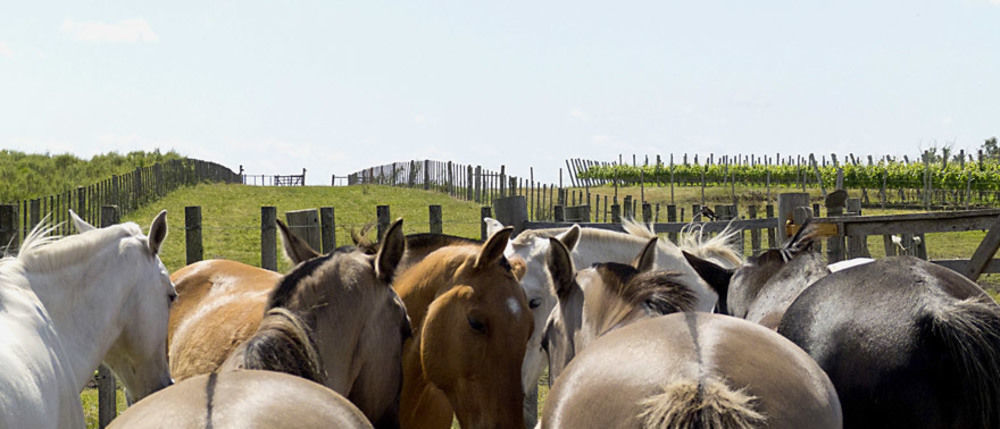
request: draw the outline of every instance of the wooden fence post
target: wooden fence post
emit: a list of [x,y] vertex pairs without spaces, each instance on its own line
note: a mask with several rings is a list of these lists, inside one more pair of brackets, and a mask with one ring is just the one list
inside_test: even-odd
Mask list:
[[18,212],[18,205],[0,205],[0,257],[7,255],[13,255],[19,247]]
[[481,236],[481,240],[485,241],[488,237],[487,234],[487,230],[486,223],[484,219],[488,217],[492,217],[492,211],[490,206],[482,206],[481,209],[480,216]]
[[290,211],[285,213],[287,225],[294,234],[302,239],[312,248],[319,251],[322,247],[321,229],[317,209],[309,209]]
[[321,234],[322,238],[322,252],[325,254],[332,252],[336,248],[335,223],[335,212],[333,207],[321,207],[320,210]]
[[[112,372],[104,365],[100,365],[98,369],[97,377],[98,391],[98,406],[99,410],[98,423],[99,428],[103,428],[109,425],[112,420],[116,417],[117,413],[116,388],[116,381]],[[119,223],[119,214],[118,207],[113,205],[107,205],[101,207],[101,227],[107,227]]]
[[[871,257],[870,253],[868,249],[867,240],[867,236],[861,236],[853,235],[847,237],[848,257],[850,258],[865,257]],[[857,198],[850,198],[846,200],[847,216],[861,216],[861,201]]]
[[[761,249],[761,232],[759,228],[755,228],[750,231],[751,239],[751,250],[750,248],[751,255],[756,255],[760,253]],[[758,206],[754,205],[750,205],[748,208],[748,219],[757,219],[757,214]]]
[[429,211],[429,229],[430,233],[437,234],[443,234],[442,207],[439,205],[431,205],[428,207]]
[[802,192],[794,192],[792,193],[783,193],[778,195],[778,214],[777,239],[782,243],[788,239],[789,235],[786,229],[786,225],[793,219],[794,210],[799,207],[808,207],[809,203],[809,194]]
[[186,264],[190,264],[203,260],[202,230],[201,232],[201,206],[187,206],[185,209],[185,225],[186,247]]
[[[667,207],[667,222],[669,223],[678,222],[677,213],[677,206],[674,204],[668,204]],[[678,240],[678,233],[674,232],[670,232],[668,235],[670,240],[676,244]]]
[[277,271],[277,251],[276,222],[277,216],[276,207],[272,206],[263,206],[261,209],[261,267],[268,270]]
[[383,237],[383,235],[390,225],[391,220],[390,215],[390,207],[387,205],[379,205],[376,207],[377,223],[377,240],[380,241]]

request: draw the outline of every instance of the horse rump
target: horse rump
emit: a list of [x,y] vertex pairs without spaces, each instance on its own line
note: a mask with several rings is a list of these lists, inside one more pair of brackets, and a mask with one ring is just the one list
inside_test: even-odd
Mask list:
[[947,352],[943,354],[942,371],[958,371],[952,385],[956,387],[955,410],[963,410],[956,417],[956,423],[963,427],[1000,428],[1000,413],[995,402],[1000,395],[1000,307],[985,295],[961,300],[949,300],[930,306],[922,324],[930,334]]
[[766,421],[765,416],[756,409],[757,401],[755,397],[746,393],[743,389],[733,389],[721,379],[714,377],[709,377],[703,380],[686,379],[668,384],[663,387],[663,392],[652,396],[641,402],[643,410],[639,417],[644,428],[693,429],[749,429],[763,427]]
[[285,308],[277,307],[267,311],[256,333],[248,340],[239,366],[246,369],[252,369],[278,371],[302,377],[322,384],[325,378],[325,372],[310,329],[302,319]]

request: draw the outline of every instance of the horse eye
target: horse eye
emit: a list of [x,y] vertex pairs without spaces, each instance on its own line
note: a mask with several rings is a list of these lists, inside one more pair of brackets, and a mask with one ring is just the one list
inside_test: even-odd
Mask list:
[[534,298],[529,301],[529,308],[532,309],[538,308],[541,304],[541,299],[539,298]]
[[478,320],[471,316],[467,316],[467,320],[471,328],[476,331],[485,334],[486,332],[486,327],[484,323]]

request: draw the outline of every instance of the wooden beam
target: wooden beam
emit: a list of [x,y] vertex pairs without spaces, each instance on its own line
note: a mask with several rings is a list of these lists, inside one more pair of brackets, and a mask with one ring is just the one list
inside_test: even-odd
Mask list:
[[976,281],[986,265],[993,257],[1000,245],[1000,217],[998,217],[990,228],[988,232],[974,253],[964,274],[972,281]]

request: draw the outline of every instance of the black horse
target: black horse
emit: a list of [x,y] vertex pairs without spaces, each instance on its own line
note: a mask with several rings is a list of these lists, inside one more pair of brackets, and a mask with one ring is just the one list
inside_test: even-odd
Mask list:
[[801,293],[787,309],[777,330],[809,353],[829,375],[841,400],[845,427],[962,428],[1000,428],[1000,307],[977,285],[952,270],[912,257],[891,257],[830,274],[818,280]]

